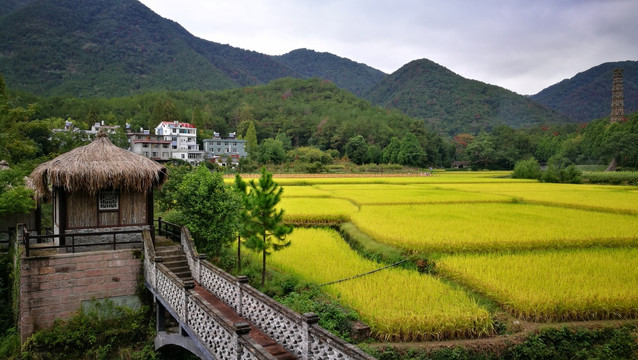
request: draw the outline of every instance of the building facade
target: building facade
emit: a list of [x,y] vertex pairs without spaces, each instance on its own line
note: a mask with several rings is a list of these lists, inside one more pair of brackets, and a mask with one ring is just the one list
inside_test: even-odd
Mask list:
[[180,159],[195,165],[204,160],[204,152],[199,150],[199,146],[196,141],[197,133],[197,129],[192,124],[175,121],[173,122],[161,122],[155,129],[155,134],[163,137],[163,141],[170,141],[171,157],[175,159]]
[[165,140],[164,136],[161,135],[151,134],[149,130],[142,130],[138,133],[127,133],[128,141],[129,139],[130,150],[135,153],[157,161],[167,161],[172,158],[171,141]]
[[207,139],[203,140],[204,151],[209,159],[223,166],[234,165],[238,164],[240,158],[248,156],[245,147],[247,141],[236,139],[236,133],[230,133],[228,138],[222,138],[219,133],[215,132],[213,139]]

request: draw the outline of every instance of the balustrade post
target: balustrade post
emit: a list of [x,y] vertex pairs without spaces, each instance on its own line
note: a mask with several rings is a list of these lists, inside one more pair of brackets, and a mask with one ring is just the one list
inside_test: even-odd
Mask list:
[[155,257],[153,264],[153,269],[152,284],[153,288],[157,291],[158,287],[157,281],[158,275],[157,277],[158,272],[157,267],[157,263],[160,263],[164,260],[160,257]]
[[235,311],[240,317],[243,316],[243,302],[244,284],[248,284],[249,280],[247,276],[238,276],[237,278],[237,282],[236,286],[237,290],[237,302]]
[[235,359],[241,360],[244,351],[239,340],[241,336],[246,335],[250,332],[250,325],[246,322],[241,321],[233,323],[233,326],[235,330],[235,334],[233,336],[234,343],[236,351]]
[[206,260],[207,256],[206,254],[198,254],[197,257],[195,273],[193,275],[198,283],[201,283],[201,269],[202,267],[201,262],[204,260]]
[[190,281],[186,281],[183,285],[184,289],[184,299],[183,314],[181,314],[183,317],[183,324],[186,325],[188,324],[188,304],[190,296],[191,291],[195,286],[194,282]]
[[317,324],[319,320],[318,316],[314,313],[311,312],[303,314],[304,321],[302,327],[302,348],[303,346],[302,360],[309,360],[313,359],[311,351],[311,333],[312,325]]

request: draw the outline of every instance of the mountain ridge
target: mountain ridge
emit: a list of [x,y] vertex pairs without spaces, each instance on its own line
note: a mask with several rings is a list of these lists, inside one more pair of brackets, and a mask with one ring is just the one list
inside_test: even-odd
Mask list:
[[550,123],[567,122],[568,118],[535,102],[524,96],[500,87],[475,80],[467,79],[428,59],[418,59],[405,65],[379,82],[362,96],[374,103],[387,108],[398,109],[409,115],[423,120],[438,132],[451,134],[466,133],[475,134],[482,131],[489,131],[497,125],[508,125],[516,128]]
[[612,80],[613,69],[623,68],[623,80],[625,113],[638,112],[638,61],[626,60],[628,61],[607,62],[580,72],[571,78],[563,80],[544,89],[530,98],[546,106],[566,114],[576,121],[585,122],[604,117],[609,116],[611,108]]

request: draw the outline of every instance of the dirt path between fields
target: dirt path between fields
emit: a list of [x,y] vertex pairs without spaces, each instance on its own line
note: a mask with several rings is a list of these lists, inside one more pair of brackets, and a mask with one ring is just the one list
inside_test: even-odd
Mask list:
[[542,329],[551,328],[564,328],[562,327],[596,329],[610,327],[619,327],[626,324],[632,324],[638,326],[638,319],[620,320],[581,321],[573,322],[547,323],[540,323],[530,322],[513,319],[508,324],[508,329],[516,328],[518,331],[512,334],[500,335],[486,338],[470,339],[460,339],[440,341],[408,342],[382,342],[369,344],[371,346],[377,348],[391,347],[400,350],[407,350],[411,348],[423,349],[429,352],[454,347],[461,346],[468,350],[494,353],[498,354],[511,345],[523,342],[526,338]]

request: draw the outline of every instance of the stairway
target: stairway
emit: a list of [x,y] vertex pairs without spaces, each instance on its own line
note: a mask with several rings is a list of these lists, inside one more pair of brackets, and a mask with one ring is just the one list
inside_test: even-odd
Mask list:
[[191,273],[186,256],[182,250],[181,245],[170,245],[168,246],[157,246],[155,250],[156,256],[162,258],[162,263],[174,274],[184,282],[188,281],[193,282],[194,280]]
[[[186,256],[183,251],[181,245],[172,245],[175,243],[160,242],[158,241],[155,250],[156,257],[162,257],[162,263],[174,274],[184,282],[189,281],[194,282],[188,263]],[[263,347],[269,353],[278,360],[294,360],[296,358],[273,340],[253,325],[251,324],[251,328],[250,337]],[[199,294],[225,317],[230,324],[241,321],[248,322],[240,317],[229,307],[220,300],[196,284],[195,291]]]

